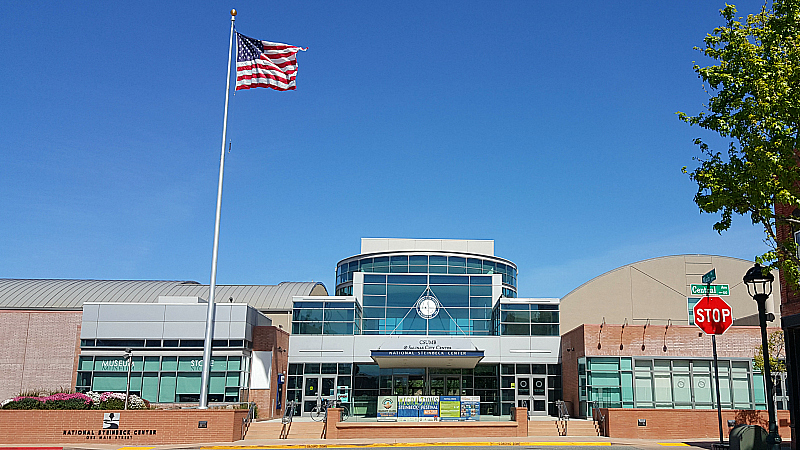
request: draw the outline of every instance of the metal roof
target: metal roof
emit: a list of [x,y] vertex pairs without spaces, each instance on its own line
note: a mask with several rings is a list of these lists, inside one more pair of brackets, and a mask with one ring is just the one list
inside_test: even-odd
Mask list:
[[[192,281],[104,280],[36,279],[0,279],[0,309],[27,309],[80,310],[84,302],[156,303],[159,296],[186,296],[208,298],[209,286]],[[319,285],[327,296],[327,291],[321,282],[282,282],[277,285],[217,285],[215,299],[217,303],[228,302],[231,297],[235,303],[247,303],[260,311],[292,310],[292,296],[309,296]]]

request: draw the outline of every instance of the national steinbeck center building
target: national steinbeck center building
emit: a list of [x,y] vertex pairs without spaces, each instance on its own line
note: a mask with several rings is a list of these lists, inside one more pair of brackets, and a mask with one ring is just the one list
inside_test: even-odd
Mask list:
[[[740,280],[752,263],[734,258],[705,255],[680,255],[655,258],[619,267],[579,286],[563,298],[519,298],[516,263],[495,254],[492,240],[362,239],[360,253],[337,262],[334,296],[319,282],[285,282],[278,285],[217,286],[209,401],[220,404],[256,401],[262,417],[279,416],[292,403],[296,415],[308,415],[321,399],[338,399],[348,408],[353,420],[393,420],[383,409],[387,398],[462,398],[462,405],[475,405],[470,417],[491,421],[511,414],[512,407],[526,407],[531,415],[555,415],[561,400],[572,416],[587,417],[598,407],[711,409],[715,398],[710,340],[692,324],[692,308],[702,295],[694,293],[703,273],[715,268],[735,317],[734,327],[717,338],[720,358],[720,394],[723,408],[766,409],[762,372],[753,367],[752,357],[760,343],[756,306]],[[0,400],[31,390],[67,389],[136,393],[152,403],[178,406],[198,402],[208,286],[182,281],[0,280]],[[785,380],[779,375],[775,401],[780,409],[788,408]],[[779,315],[770,298],[770,312]]]

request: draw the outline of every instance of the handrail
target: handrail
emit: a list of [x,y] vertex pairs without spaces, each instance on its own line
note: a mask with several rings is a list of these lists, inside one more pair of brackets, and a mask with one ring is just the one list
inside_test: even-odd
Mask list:
[[242,419],[242,423],[241,434],[243,440],[249,428],[250,423],[255,419],[255,415],[256,403],[254,402],[248,402],[248,413],[246,417]]
[[293,400],[288,401],[284,410],[284,414],[281,420],[282,426],[281,433],[279,439],[288,439],[288,437],[290,430],[294,414],[296,404],[297,403]]

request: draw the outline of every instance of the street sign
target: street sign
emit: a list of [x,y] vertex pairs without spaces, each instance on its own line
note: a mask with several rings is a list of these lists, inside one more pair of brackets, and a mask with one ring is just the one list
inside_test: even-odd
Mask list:
[[731,307],[720,297],[704,297],[694,306],[694,321],[697,326],[707,334],[717,335],[721,335],[732,325],[733,319]]
[[703,275],[702,279],[702,283],[707,284],[711,283],[712,282],[717,279],[716,278],[715,269],[713,269],[707,273]]
[[716,285],[700,284],[690,284],[691,295],[707,295],[726,296],[730,295],[729,290],[729,285],[725,284]]

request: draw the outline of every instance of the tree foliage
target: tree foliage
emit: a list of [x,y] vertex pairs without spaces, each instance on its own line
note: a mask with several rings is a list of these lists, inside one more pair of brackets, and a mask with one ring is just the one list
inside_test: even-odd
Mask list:
[[[786,372],[785,357],[784,336],[782,330],[777,330],[769,334],[768,339],[768,345],[770,368],[772,373],[782,372]],[[754,358],[753,368],[763,372],[764,364],[764,359],[762,346],[760,344],[757,348]]]
[[[733,215],[749,216],[753,224],[763,226],[770,251],[756,259],[764,266],[783,268],[782,277],[797,285],[799,261],[795,241],[779,236],[778,228],[785,225],[800,229],[800,217],[790,213],[800,206],[800,155],[798,148],[800,118],[800,0],[775,0],[770,7],[746,18],[738,17],[736,7],[728,4],[720,12],[726,23],[705,36],[703,48],[695,48],[717,63],[703,67],[695,64],[694,69],[708,91],[710,98],[703,111],[693,116],[679,111],[680,119],[716,133],[729,143],[725,152],[714,150],[700,138],[694,140],[701,150],[701,156],[694,158],[700,165],[692,171],[683,170],[699,187],[694,199],[702,212],[721,215],[713,227],[718,233],[730,228]],[[783,204],[787,208],[774,208]]]

